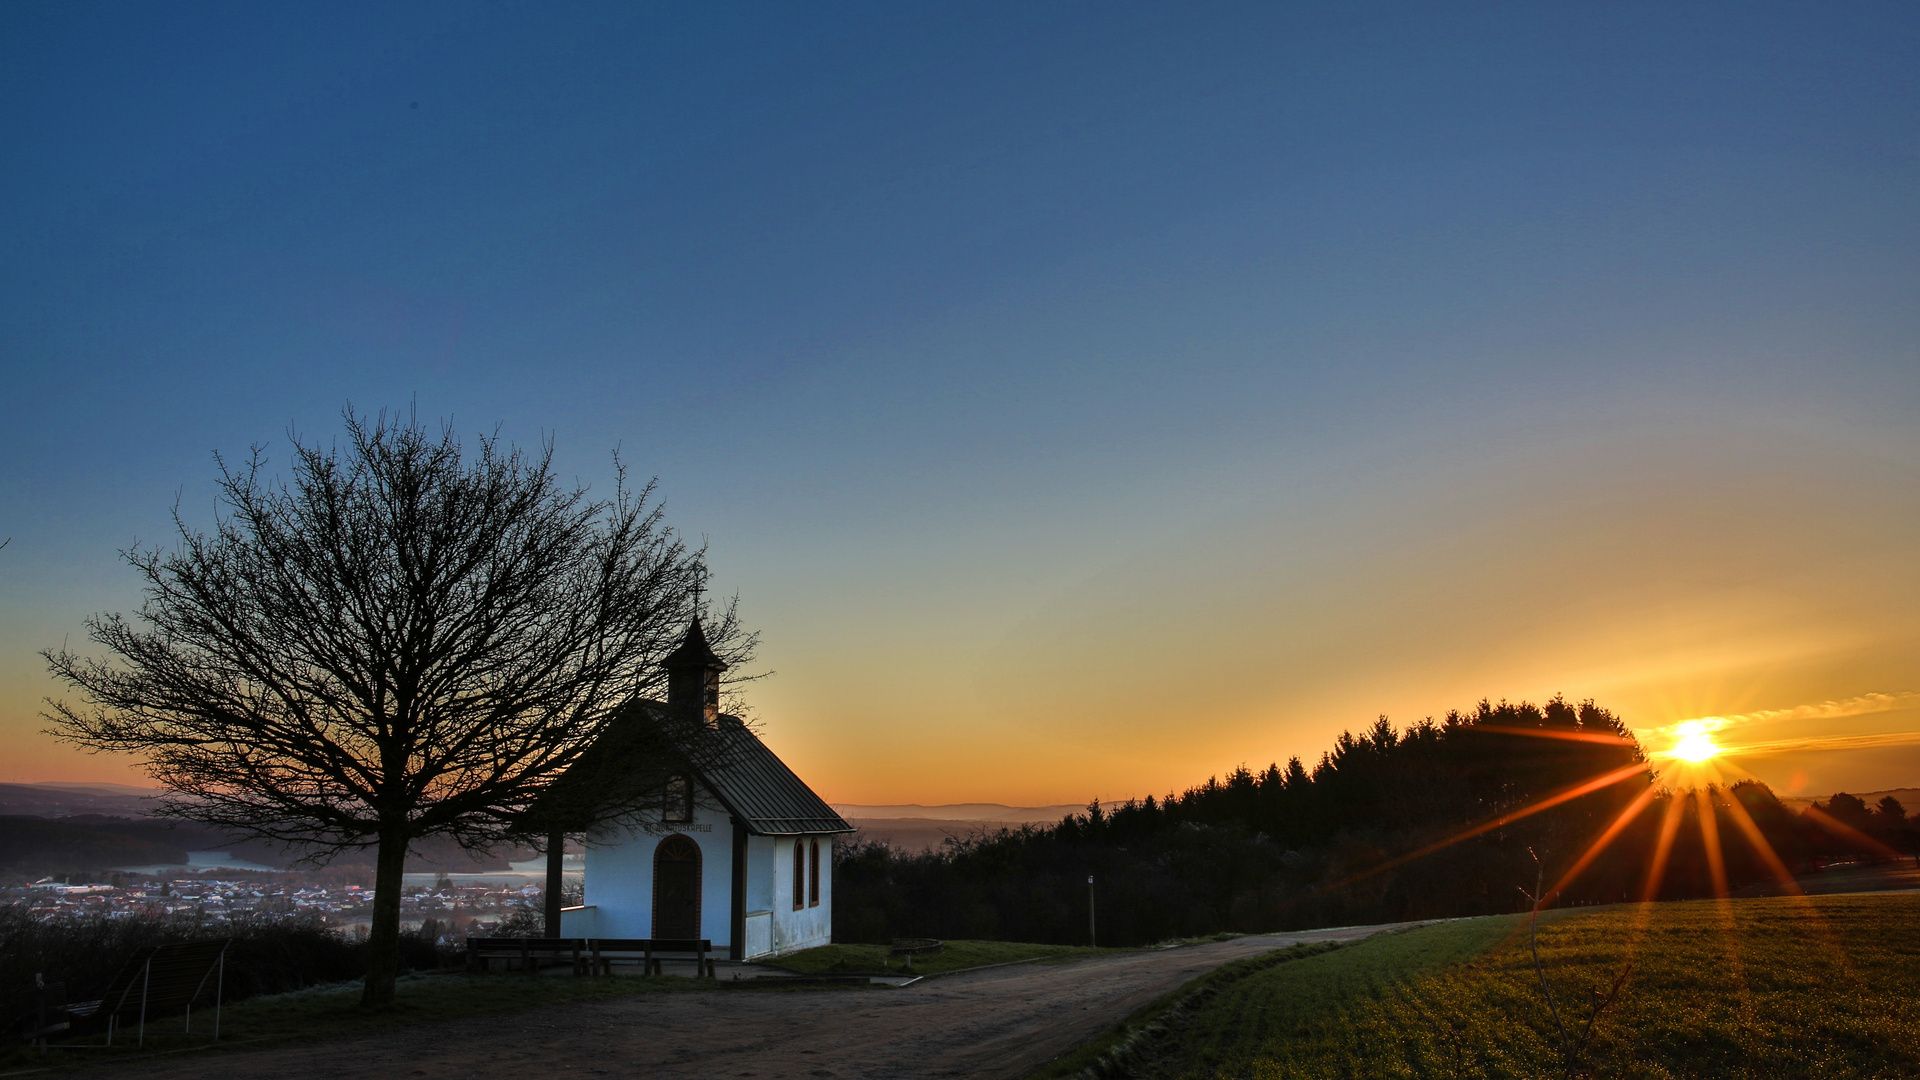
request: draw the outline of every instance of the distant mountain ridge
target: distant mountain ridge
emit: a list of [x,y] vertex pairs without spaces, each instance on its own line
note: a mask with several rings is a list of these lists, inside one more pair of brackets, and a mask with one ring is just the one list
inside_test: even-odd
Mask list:
[[88,814],[145,817],[152,815],[154,803],[164,792],[156,788],[150,789],[117,784],[90,784],[53,782],[26,784],[0,783],[0,815],[29,815],[48,818],[70,817]]
[[947,821],[961,821],[1017,823],[1055,823],[1069,814],[1085,813],[1085,804],[1064,804],[1034,807],[1018,807],[994,803],[962,803],[933,805],[909,804],[832,804],[834,810],[849,819],[883,819],[887,820],[928,819]]
[[164,793],[165,789],[149,786],[143,786],[104,782],[37,782],[19,785],[96,794],[112,797],[126,796],[144,798],[158,797]]
[[902,851],[937,849],[950,840],[1027,825],[1052,826],[1068,815],[1085,813],[1085,805],[1072,804],[1032,807],[1018,807],[995,803],[931,804],[833,804],[835,810],[858,828],[857,841],[876,841]]

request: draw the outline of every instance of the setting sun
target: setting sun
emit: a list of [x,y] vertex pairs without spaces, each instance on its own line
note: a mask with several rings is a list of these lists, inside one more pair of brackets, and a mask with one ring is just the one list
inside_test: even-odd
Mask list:
[[1703,721],[1690,721],[1679,726],[1679,740],[1669,753],[1673,758],[1694,763],[1703,762],[1716,756],[1721,749],[1714,741]]

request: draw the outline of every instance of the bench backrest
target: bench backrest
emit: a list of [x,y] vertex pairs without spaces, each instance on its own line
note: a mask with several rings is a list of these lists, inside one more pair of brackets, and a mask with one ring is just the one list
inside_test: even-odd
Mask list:
[[556,951],[569,951],[584,947],[584,940],[575,938],[495,938],[469,938],[467,943],[469,950],[491,952]]
[[592,945],[604,952],[709,952],[713,951],[710,940],[704,939],[618,939],[601,938],[592,940]]
[[487,937],[467,939],[468,948],[473,951],[492,953],[506,953],[587,950],[598,949],[604,952],[713,952],[711,941],[706,939],[510,938]]
[[231,938],[151,946],[137,950],[115,975],[103,993],[98,1015],[130,1015],[144,1011],[154,1013],[190,1006],[214,989],[214,977]]

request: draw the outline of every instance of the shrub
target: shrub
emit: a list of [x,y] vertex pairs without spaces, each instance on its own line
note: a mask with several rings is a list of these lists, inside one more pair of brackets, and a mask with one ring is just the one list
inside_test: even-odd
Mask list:
[[[0,1030],[20,1024],[36,1007],[35,974],[64,987],[68,1001],[93,999],[137,949],[151,945],[231,937],[223,978],[223,997],[227,1001],[364,977],[367,947],[311,917],[237,918],[215,925],[187,916],[114,918],[91,916],[37,920],[22,906],[0,906]],[[457,950],[436,944],[439,927],[423,927],[421,931],[401,935],[402,968],[433,969],[447,965]]]

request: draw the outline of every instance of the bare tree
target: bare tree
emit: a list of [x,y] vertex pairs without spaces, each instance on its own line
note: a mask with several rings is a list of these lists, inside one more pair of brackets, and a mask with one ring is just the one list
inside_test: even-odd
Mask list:
[[[85,697],[85,708],[52,702],[53,733],[96,750],[141,753],[152,776],[172,792],[161,812],[304,848],[315,862],[346,849],[377,847],[376,890],[364,1005],[390,1004],[397,970],[401,875],[410,843],[437,834],[483,849],[520,830],[545,789],[574,765],[624,706],[665,679],[658,665],[701,604],[705,559],[665,525],[650,484],[633,490],[615,456],[619,481],[608,499],[556,483],[550,441],[532,456],[485,436],[470,459],[449,427],[432,437],[414,416],[364,418],[347,409],[345,449],[293,442],[291,481],[268,478],[259,446],[241,468],[219,464],[226,512],[207,536],[175,516],[180,547],[125,552],[146,583],[138,616],[96,615],[86,625],[105,660],[48,649],[50,670]],[[713,649],[737,666],[755,646],[730,604],[706,614]]]
[[1592,1040],[1599,1015],[1618,1000],[1634,965],[1630,957],[1624,962],[1607,990],[1591,989],[1590,1011],[1583,1026],[1575,1016],[1577,1036],[1564,1021],[1539,951],[1537,934],[1539,914],[1551,897],[1544,889],[1544,867],[1538,854],[1529,847],[1528,852],[1536,864],[1536,883],[1533,890],[1519,889],[1530,902],[1528,943],[1537,980],[1555,1026],[1555,1033],[1565,1076],[1569,1080],[1579,1074],[1583,1058]]

